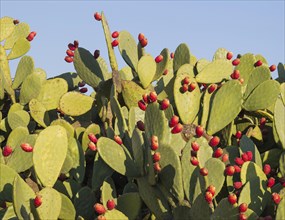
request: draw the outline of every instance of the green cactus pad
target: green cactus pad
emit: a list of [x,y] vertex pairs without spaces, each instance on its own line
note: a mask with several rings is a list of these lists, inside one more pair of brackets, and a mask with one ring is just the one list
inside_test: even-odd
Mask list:
[[68,91],[72,91],[78,88],[78,83],[82,82],[82,80],[77,73],[73,72],[67,72],[65,73],[64,73],[60,75],[56,76],[56,78],[61,78],[63,79],[67,82],[68,86]]
[[36,210],[37,213],[40,219],[57,219],[59,216],[61,210],[62,198],[59,192],[52,188],[47,187],[43,189],[39,192],[39,194],[42,198],[42,202],[41,206],[37,207]]
[[229,78],[229,77],[232,72],[232,65],[230,61],[222,59],[219,59],[212,62],[207,65],[197,74],[196,78],[197,82],[202,83],[218,83],[225,79]]
[[139,107],[131,107],[129,111],[128,122],[128,127],[131,134],[132,134],[136,126],[137,121],[144,121],[145,113],[145,112],[140,110]]
[[83,80],[89,85],[92,87],[96,88],[103,79],[104,81],[103,73],[98,62],[89,51],[83,48],[79,47],[79,48],[75,50],[74,57],[74,66],[76,71],[82,80]]
[[6,85],[3,72],[1,68],[0,69],[0,100],[3,100],[4,98],[5,93],[4,88],[5,83]]
[[57,190],[58,192],[62,193],[68,197],[69,198],[73,200],[74,200],[76,194],[82,187],[76,180],[72,179],[68,179],[63,182],[58,180],[57,180],[53,188]]
[[[183,74],[177,75],[177,76],[174,83],[173,89],[174,99],[179,116],[183,124],[188,124],[192,123],[196,116],[199,110],[200,106],[200,90],[197,88],[191,92],[189,92],[181,93],[180,89],[182,80],[186,77],[190,77],[191,76],[185,73]],[[195,79],[192,78],[191,81],[196,83]]]
[[112,78],[112,74],[109,72],[108,65],[104,59],[103,57],[99,57],[96,59],[99,64],[100,68],[102,72],[104,81],[106,81],[111,78]]
[[25,54],[30,50],[30,42],[25,38],[19,38],[15,43],[12,48],[10,52],[7,57],[8,60],[12,60],[24,55]]
[[19,220],[20,219],[29,219],[29,215],[31,212],[31,204],[34,198],[35,198],[35,194],[34,192],[29,186],[21,177],[17,175],[14,180],[13,185],[13,204],[14,210]]
[[30,121],[30,116],[27,111],[22,110],[18,110],[20,111],[13,112],[9,114],[8,115],[8,122],[11,129],[14,129],[18,127],[27,127]]
[[[268,164],[273,168],[275,169],[279,167],[279,163],[278,158],[280,158],[282,151],[282,150],[278,148],[274,148],[269,150],[261,154],[262,162],[264,164]],[[283,166],[280,166],[280,170],[282,167]],[[285,171],[284,174],[285,176]]]
[[267,108],[273,104],[274,104],[280,92],[280,85],[277,81],[273,80],[266,80],[257,86],[243,104],[244,109],[248,111],[253,111]]
[[219,220],[235,220],[238,218],[239,214],[239,210],[237,204],[231,205],[233,204],[230,204],[227,198],[223,198],[219,203],[214,212],[212,216],[212,219]]
[[36,141],[33,152],[33,159],[35,170],[42,184],[46,186],[52,187],[56,181],[59,175],[67,153],[68,145],[68,141],[66,131],[64,128],[58,125],[53,125],[55,126],[50,126],[42,131],[39,135]]
[[264,58],[266,57],[264,57],[260,54],[256,54],[258,55],[255,55],[256,62],[257,60],[261,60],[264,66],[265,64],[267,67],[268,63],[267,60]]
[[59,104],[60,109],[66,114],[72,116],[78,116],[84,114],[90,110],[91,110],[92,107],[94,103],[94,99],[92,98],[77,92],[68,92],[61,97]]
[[1,71],[3,75],[4,85],[5,90],[7,91],[7,90],[11,85],[12,87],[12,81],[10,73],[10,69],[9,62],[7,58],[6,52],[3,46],[0,43],[0,71]]
[[189,219],[191,218],[190,214],[191,210],[190,207],[189,207],[185,205],[180,205],[176,207],[173,210],[173,215],[174,219]]
[[134,71],[138,72],[138,54],[136,41],[130,33],[126,31],[120,31],[120,34],[118,39],[119,43],[119,50],[122,56],[125,61]]
[[200,73],[207,65],[211,63],[210,61],[204,58],[201,58],[203,59],[198,60],[195,66],[198,73]]
[[13,32],[15,28],[15,26],[13,22],[14,19],[10,17],[5,16],[0,19],[0,33],[1,33],[0,37],[0,41],[2,41],[10,36]]
[[156,64],[153,57],[148,55],[145,55],[140,59],[138,63],[137,70],[138,76],[143,87],[145,89],[150,85],[154,78],[156,73]]
[[164,59],[160,62],[156,64],[156,72],[153,78],[153,81],[157,80],[163,75],[164,71],[168,68],[169,62],[169,56],[170,58],[169,50],[166,48],[165,48],[161,51],[160,55],[162,55]]
[[143,175],[144,173],[144,167],[143,169],[144,163],[144,142],[142,134],[138,129],[135,129],[132,134],[132,144],[131,144],[134,161],[136,165],[138,170],[140,170],[140,174]]
[[274,123],[276,130],[277,134],[282,145],[283,149],[285,149],[285,127],[283,122],[285,121],[285,106],[281,99],[279,98],[278,98],[275,103],[274,116]]
[[245,92],[243,96],[244,99],[246,99],[257,86],[263,82],[270,79],[271,78],[271,74],[269,68],[264,66],[260,66],[260,67],[255,68],[251,74],[248,81]]
[[138,187],[136,183],[132,182],[128,182],[125,186],[123,192],[123,194],[132,193],[137,193],[138,191]]
[[92,133],[96,135],[97,136],[101,135],[100,134],[100,126],[96,124],[93,123],[89,125],[84,132],[82,138],[82,147],[85,152],[88,147],[88,145],[90,141],[88,137],[88,134]]
[[13,46],[18,39],[22,38],[26,38],[28,36],[30,32],[30,28],[28,24],[24,22],[22,22],[17,25],[16,25],[14,30],[12,34],[6,39],[4,46],[5,50],[7,50],[12,49]]
[[284,105],[285,105],[285,83],[282,83],[280,86],[281,94],[281,98]]
[[119,72],[119,73],[121,80],[132,80],[134,76],[133,77],[132,69],[128,66],[126,66],[122,68]]
[[[122,109],[118,101],[115,97],[111,97],[110,101],[112,110],[114,113],[114,115],[118,121],[118,129],[116,129],[115,130],[116,133],[120,134],[120,137],[123,138],[124,136],[124,134],[128,129],[125,119],[123,115]],[[116,130],[118,130],[118,132],[116,132]]]
[[285,177],[285,152],[283,152],[280,156],[279,161],[279,165],[280,171],[283,177],[284,175]]
[[31,116],[39,125],[45,128],[46,127],[50,124],[50,121],[49,116],[46,109],[44,105],[36,99],[31,99],[29,103],[29,108]]
[[204,138],[203,137],[197,138],[192,137],[188,142],[188,143],[186,144],[191,146],[191,143],[195,141],[196,142],[198,143],[200,147],[197,153],[197,157],[199,162],[199,166],[202,167],[204,167],[206,162],[211,158],[212,158],[213,152],[213,148],[208,145],[208,141]]
[[59,125],[65,128],[67,133],[68,138],[73,137],[74,137],[75,133],[74,128],[71,124],[63,119],[58,119],[54,120],[51,124],[52,125]]
[[[194,66],[190,64],[186,63],[188,64],[184,64],[181,66],[180,67],[177,72],[177,74],[176,72],[177,77],[182,74],[187,74],[187,76],[191,78],[191,79],[195,77],[194,68]],[[181,81],[180,84],[181,86]]]
[[266,176],[262,170],[263,169],[255,164],[256,163],[250,162],[246,162],[242,165],[241,169],[240,178],[241,178],[241,182],[244,184],[251,180],[256,178],[257,175],[260,179],[260,180],[265,182],[267,181],[267,177]]
[[15,76],[12,87],[13,89],[17,89],[22,83],[27,76],[32,73],[33,73],[34,69],[34,62],[32,57],[28,56],[23,56],[25,57],[22,57],[18,64]]
[[0,184],[0,199],[1,201],[5,201],[12,202],[13,198],[13,183],[16,176],[18,176],[17,172],[13,169],[6,165],[2,163],[0,163],[0,171],[1,175]]
[[268,202],[271,198],[271,194],[268,190],[266,181],[257,176],[253,179],[252,179],[246,183],[241,192],[240,195],[238,202],[239,205],[243,203],[244,203],[248,204],[248,208],[254,211],[259,217],[261,213],[262,213],[266,206]]
[[107,210],[105,214],[104,213],[104,217],[107,219],[114,220],[120,219],[121,220],[128,220],[128,217],[123,213],[118,210],[114,209],[112,210]]
[[181,65],[182,66],[184,64],[190,63],[190,50],[187,44],[183,43],[181,43],[176,49],[174,54],[173,63],[173,70],[175,74],[177,72]]
[[16,220],[18,219],[15,213],[13,206],[9,206],[9,208],[8,206],[5,212],[5,214],[3,213],[0,214],[2,219],[5,220],[9,220],[7,219],[12,220]]
[[119,173],[123,175],[125,175],[129,177],[135,177],[139,176],[139,172],[136,167],[135,163],[128,152],[124,149],[118,144],[114,141],[108,138],[102,137],[98,139],[97,146],[97,147],[99,154],[106,163],[113,169]]
[[109,200],[114,200],[116,203],[117,194],[115,184],[112,178],[111,177],[107,177],[104,181],[102,186],[101,189],[101,198],[102,204],[106,207],[108,199]]
[[76,213],[74,206],[72,202],[68,197],[61,193],[60,192],[61,200],[61,209],[58,218],[61,219],[66,220],[71,219],[75,219]]
[[130,220],[135,220],[138,215],[140,214],[142,203],[139,193],[135,192],[131,192],[133,193],[127,193],[122,195],[118,198],[117,203],[116,209],[120,211],[126,215]]
[[[219,131],[231,122],[237,116],[241,109],[242,98],[241,87],[238,81],[234,80],[232,80],[227,82],[218,90],[213,98],[213,103],[211,107],[210,113],[207,126],[207,132],[211,135]],[[222,121],[221,119],[222,116]]]
[[209,93],[208,89],[206,89],[203,94],[202,97],[203,101],[202,110],[202,115],[201,119],[200,124],[202,127],[206,128],[207,123],[208,121],[210,110],[211,104],[213,99],[213,95],[216,93]]
[[278,205],[276,213],[276,219],[285,219],[285,200],[283,196],[283,198]]
[[240,140],[240,148],[242,152],[251,151],[253,155],[252,162],[255,162],[261,169],[263,166],[262,161],[258,149],[255,145],[253,141],[249,138],[246,136],[244,134]]
[[193,204],[191,208],[190,214],[191,218],[191,219],[200,220],[210,219],[211,217],[212,211],[205,199],[203,194],[201,193],[196,199]]
[[223,59],[227,59],[227,54],[229,51],[227,49],[223,48],[218,48],[215,52],[215,53],[212,60],[215,61],[213,60]]
[[235,67],[235,70],[239,70],[240,72],[240,78],[243,78],[244,80],[243,86],[244,84],[244,87],[247,83],[251,74],[255,67],[254,65],[256,61],[254,54],[248,53],[241,56],[239,65]]

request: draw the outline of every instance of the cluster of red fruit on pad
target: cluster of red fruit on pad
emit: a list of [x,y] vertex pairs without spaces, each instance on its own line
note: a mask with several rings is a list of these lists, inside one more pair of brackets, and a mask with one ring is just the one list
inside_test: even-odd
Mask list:
[[152,135],[150,142],[150,147],[152,151],[153,169],[154,167],[155,172],[159,173],[161,171],[161,167],[159,163],[159,162],[161,158],[161,156],[159,152],[157,152],[158,147],[159,149],[158,137],[154,135]]
[[170,103],[168,99],[164,99],[160,101],[157,100],[157,96],[156,92],[153,91],[148,94],[146,94],[142,95],[142,99],[138,101],[138,107],[143,111],[145,111],[147,107],[147,104],[151,103],[156,102],[158,101],[160,105],[160,109],[163,110],[167,109],[169,107]]
[[68,63],[72,63],[73,62],[74,52],[78,47],[79,46],[79,42],[76,40],[75,39],[73,43],[69,43],[68,45],[68,49],[66,51],[67,57],[66,55],[64,60]]
[[99,203],[95,203],[95,205],[93,207],[95,211],[98,215],[97,219],[100,220],[98,219],[102,220],[106,220],[105,216],[103,215],[105,214],[108,209],[109,211],[113,210],[116,206],[116,204],[114,200],[113,199],[109,199],[106,203],[107,210],[106,210],[105,206],[103,204]]
[[191,92],[196,88],[197,84],[196,82],[190,82],[190,78],[186,76],[181,82],[180,92],[183,93],[187,92],[187,91]]
[[140,44],[143,49],[145,46],[147,46],[148,42],[148,40],[143,33],[139,33],[138,38]]
[[[3,147],[2,151],[2,155],[5,157],[6,157],[10,156],[13,152],[13,148],[11,146],[7,145]],[[21,143],[20,146],[23,151],[27,152],[31,152],[33,151],[33,147],[28,143]]]
[[97,151],[97,147],[96,145],[98,141],[98,140],[95,134],[93,133],[89,133],[88,136],[89,141],[88,146],[88,148],[92,151]]

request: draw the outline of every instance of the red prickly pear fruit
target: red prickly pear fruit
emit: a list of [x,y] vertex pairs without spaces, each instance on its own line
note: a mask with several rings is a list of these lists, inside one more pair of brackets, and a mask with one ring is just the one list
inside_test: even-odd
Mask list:
[[88,90],[89,89],[85,87],[78,90],[82,93],[86,93]]
[[16,19],[14,20],[13,21],[14,25],[16,25],[20,23],[21,22],[17,19]]
[[112,44],[112,47],[114,47],[118,46],[119,42],[118,40],[113,40],[111,44]]
[[205,194],[205,201],[206,199],[207,203],[211,204],[209,203],[212,203],[213,197],[212,193],[207,191]]
[[148,98],[149,96],[149,101],[152,102],[156,102],[157,100],[157,93],[153,91],[154,92],[150,92]]
[[155,162],[153,165],[155,171],[158,173],[161,171],[161,167],[159,163],[160,162]]
[[263,172],[267,175],[270,174],[271,170],[271,166],[269,164],[265,164],[263,168]]
[[240,213],[239,216],[239,220],[247,220],[247,216],[243,213]]
[[41,196],[37,195],[34,199],[34,205],[36,208],[40,206],[41,206],[42,202],[42,200]]
[[79,47],[79,41],[78,40],[74,40],[74,43],[73,43],[76,49],[77,48]]
[[237,197],[234,193],[230,193],[228,196],[228,200],[230,204],[234,205],[237,201]]
[[210,94],[214,92],[217,88],[217,84],[212,84],[208,87],[208,91]]
[[173,115],[169,122],[169,127],[171,128],[178,124],[179,122],[179,117],[175,115]]
[[197,158],[195,157],[191,157],[190,161],[193,166],[198,166],[199,164],[199,162]]
[[242,213],[246,212],[248,207],[249,206],[245,203],[243,203],[239,205],[239,212]]
[[136,125],[139,130],[141,131],[145,131],[145,126],[143,121],[139,120],[140,121],[137,121]]
[[233,56],[233,53],[232,52],[228,52],[226,55],[226,58],[229,60],[231,60]]
[[240,60],[241,59],[237,58],[232,61],[232,65],[235,66],[239,65],[240,61]]
[[227,176],[233,176],[235,172],[235,170],[234,166],[228,166],[227,168],[226,166],[225,172]]
[[145,37],[143,33],[139,33],[138,38],[139,41],[142,41]]
[[73,62],[73,58],[68,56],[66,56],[64,60],[68,63],[69,63]]
[[82,87],[86,85],[87,84],[83,81],[82,81],[78,83],[78,87]]
[[246,153],[248,157],[248,160],[251,161],[253,157],[253,153],[251,151],[247,151]]
[[93,207],[96,213],[98,213],[100,215],[105,213],[106,211],[105,207],[101,204],[100,203],[96,203]]
[[198,151],[200,147],[198,143],[195,141],[194,140],[191,144],[192,150],[197,152]]
[[236,157],[234,160],[237,165],[242,166],[244,162],[242,158]]
[[73,57],[74,56],[74,52],[71,50],[69,48],[66,52],[66,53],[69,57]]
[[227,162],[229,159],[229,155],[228,154],[224,154],[222,157],[222,161],[225,162]]
[[237,139],[241,139],[242,135],[242,132],[241,131],[237,131],[235,135],[235,136]]
[[200,170],[200,174],[203,176],[207,176],[208,174],[208,169],[205,168],[201,168]]
[[204,128],[202,126],[198,125],[197,127],[196,125],[195,133],[196,131],[196,136],[199,137],[201,137],[202,136],[204,132]]
[[191,82],[189,86],[188,87],[188,91],[191,92],[194,90],[195,90],[195,89],[197,85],[195,82]]
[[168,73],[168,69],[165,69],[163,73],[163,75],[167,75]]
[[245,153],[243,153],[242,156],[242,160],[245,162],[249,161],[248,155]]
[[234,186],[235,189],[240,189],[242,186],[242,182],[234,182],[233,186]]
[[267,185],[267,187],[272,188],[275,183],[275,179],[272,177],[271,176],[268,180]]
[[218,148],[214,151],[214,155],[212,155],[216,158],[218,158],[222,156],[223,152],[222,148]]
[[140,42],[140,44],[142,48],[146,47],[148,43],[148,39],[147,38],[143,38]]
[[147,107],[145,103],[144,104],[143,100],[140,100],[138,103],[138,107],[143,111],[145,111]]
[[102,18],[100,13],[98,12],[97,11],[94,15],[95,20],[100,21],[101,21]]
[[264,117],[260,118],[259,122],[260,126],[264,126],[266,123],[266,119],[267,118]]
[[115,208],[116,206],[115,201],[113,199],[109,199],[111,200],[108,200],[106,205],[108,210],[111,210]]
[[187,92],[188,90],[188,85],[187,84],[183,84],[181,88],[180,87],[180,92],[183,93]]
[[157,150],[159,146],[158,142],[151,144],[151,150],[155,151],[156,150]]
[[240,173],[241,172],[241,168],[237,165],[234,165],[235,171],[235,173]]
[[258,67],[262,65],[263,64],[261,60],[259,60],[253,65],[256,67]]
[[190,83],[190,79],[187,75],[182,81],[182,85],[187,84],[189,84]]
[[218,136],[214,136],[214,138],[213,136],[209,142],[209,145],[212,147],[216,147],[220,142],[220,138]]
[[155,152],[152,157],[154,163],[160,161],[161,157],[161,156],[159,152]]
[[154,135],[151,137],[151,148],[153,151],[157,150],[159,146],[158,141],[158,137]]
[[170,58],[173,59],[174,57],[174,53],[172,51],[170,54]]
[[272,193],[272,198],[275,204],[279,204],[281,199],[279,194],[277,193]]
[[112,38],[118,38],[119,34],[119,32],[118,31],[114,31],[112,34]]
[[75,51],[76,48],[74,44],[70,43],[69,42],[68,47],[71,51]]
[[98,140],[96,136],[94,135],[96,134],[90,133],[88,135],[89,140],[94,143],[96,144]]
[[181,132],[183,129],[183,125],[179,123],[173,127],[171,131],[172,134],[176,134]]
[[159,63],[163,60],[163,56],[161,54],[159,55],[155,58],[155,62],[158,63]]
[[2,154],[4,157],[8,157],[13,151],[13,149],[9,146],[8,145],[6,146],[2,149]]
[[170,104],[169,99],[163,99],[160,104],[160,105],[161,110],[164,110],[168,108]]
[[114,137],[115,142],[119,144],[120,145],[124,144],[123,143],[122,138],[121,140],[120,136],[116,135]]
[[90,141],[88,144],[88,148],[92,151],[96,151],[97,149],[97,148],[94,142]]
[[212,195],[213,197],[215,194],[215,190],[216,190],[215,186],[211,185],[210,184],[207,188],[207,192],[210,192]]
[[26,39],[29,41],[32,41],[36,35],[36,32],[30,32]]
[[97,220],[106,220],[106,217],[103,215],[99,215],[97,218]]
[[95,50],[93,55],[96,60],[100,55],[100,50]]
[[27,143],[23,143],[20,145],[23,151],[28,152],[32,152],[33,151],[33,147],[29,144]]
[[234,70],[234,72],[230,75],[232,79],[239,79],[240,75],[240,74],[239,70]]
[[142,98],[145,103],[148,103],[149,102],[149,98],[148,93],[147,95],[146,93],[142,95]]
[[271,72],[275,71],[276,69],[276,65],[271,65],[269,68]]

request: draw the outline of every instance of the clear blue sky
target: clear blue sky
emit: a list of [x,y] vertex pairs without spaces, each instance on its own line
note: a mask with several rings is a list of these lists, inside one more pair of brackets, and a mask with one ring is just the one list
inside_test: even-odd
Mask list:
[[[101,23],[94,20],[93,15],[96,11],[104,11],[107,18],[111,31],[127,30],[137,39],[138,32],[144,33],[148,39],[149,43],[146,50],[155,57],[165,46],[173,52],[180,43],[184,42],[188,44],[192,53],[199,59],[204,58],[211,60],[216,48],[223,47],[237,54],[243,54],[249,52],[256,54],[262,54],[270,64],[284,63],[284,19],[284,1],[152,1],[25,1],[1,0],[1,17],[9,16],[29,24],[32,31],[36,31],[37,35],[28,54],[34,58],[36,67],[44,68],[49,77],[70,71],[75,71],[73,65],[64,61],[67,44],[75,39],[79,40],[80,46],[92,51],[99,48],[104,59],[108,57]],[[15,72],[18,59],[11,62],[11,72]],[[125,65],[120,57],[119,62],[120,68]],[[117,48],[116,54],[119,55]]]

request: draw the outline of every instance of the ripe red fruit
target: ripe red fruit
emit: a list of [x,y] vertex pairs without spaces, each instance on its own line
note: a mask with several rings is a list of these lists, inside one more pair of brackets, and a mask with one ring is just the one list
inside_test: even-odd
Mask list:
[[271,72],[275,71],[276,69],[276,65],[271,65],[269,68]]
[[195,82],[191,82],[189,86],[188,87],[188,91],[191,92],[194,90],[195,90],[197,84]]
[[112,33],[112,38],[117,38],[119,36],[119,32],[117,31],[116,31]]
[[71,57],[75,56],[74,55],[74,52],[69,49],[66,51],[66,54]]
[[200,147],[198,143],[195,141],[194,140],[191,144],[192,150],[194,151],[198,151]]
[[240,77],[239,82],[241,85],[244,83],[244,79],[242,78],[241,79]]
[[242,213],[246,212],[248,207],[249,206],[245,203],[243,203],[239,205],[239,212]]
[[233,176],[234,172],[235,174],[235,170],[234,166],[230,166],[226,167],[225,171],[226,175],[231,176]]
[[212,84],[208,87],[208,91],[210,94],[214,92],[217,88],[217,84]]
[[28,152],[32,152],[33,151],[33,147],[29,144],[27,143],[23,143],[20,145],[23,151]]
[[115,202],[112,198],[111,200],[108,200],[106,205],[108,210],[111,210],[115,208],[116,206]]
[[262,61],[260,60],[259,60],[255,63],[255,67],[261,66],[262,65]]
[[242,132],[241,131],[237,131],[235,135],[236,138],[239,139],[242,137]]
[[230,60],[232,59],[233,55],[233,53],[232,52],[228,52],[226,56],[227,59]]
[[213,136],[209,142],[209,145],[212,147],[216,147],[220,142],[220,138],[218,136],[214,136],[214,138]]
[[239,216],[239,220],[247,220],[247,216],[243,213],[240,213]]
[[281,199],[279,194],[277,193],[272,193],[272,198],[275,204],[279,204]]
[[173,59],[174,57],[174,53],[172,51],[170,54],[170,58]]
[[234,70],[234,72],[230,75],[232,79],[239,79],[240,75],[240,74],[239,70]]
[[95,50],[94,53],[94,55],[93,55],[96,60],[100,55],[100,50]]
[[275,179],[272,177],[271,176],[268,180],[267,185],[267,187],[271,188],[275,183]]
[[181,132],[183,129],[183,125],[179,123],[173,127],[171,131],[172,134],[176,134]]
[[98,140],[95,135],[96,134],[90,133],[88,135],[89,140],[94,143],[96,144]]
[[151,148],[153,151],[157,150],[159,146],[158,141],[158,140],[157,136],[155,136],[153,135],[151,139]]
[[36,32],[30,32],[26,39],[29,41],[32,41],[36,35]]
[[216,158],[220,158],[218,157],[222,156],[223,152],[222,148],[217,148],[214,153],[213,156]]
[[148,98],[149,96],[149,101],[152,102],[156,102],[157,100],[157,93],[153,91],[154,92],[150,92]]
[[2,149],[2,155],[5,157],[7,157],[12,153],[13,149],[9,146],[8,145],[6,146]]
[[179,122],[179,117],[175,115],[173,115],[169,122],[169,127],[171,128],[178,124]]
[[266,119],[267,118],[263,117],[262,118],[261,117],[259,121],[260,125],[260,126],[264,126],[266,123]]
[[154,163],[160,161],[161,157],[161,156],[159,152],[155,152],[152,157]]
[[156,143],[158,143],[158,137],[154,135],[152,135],[151,140],[151,144]]
[[119,137],[121,136],[115,135],[114,138],[115,142],[119,144],[120,145],[124,144],[123,143],[121,138]]
[[232,65],[235,66],[239,65],[240,61],[240,60],[241,59],[237,58],[232,61]]
[[234,205],[237,201],[237,197],[234,193],[230,193],[228,196],[228,200],[230,204]]
[[118,46],[119,42],[118,40],[113,40],[111,44],[112,44],[112,47],[114,47]]
[[82,81],[78,83],[78,87],[82,87],[86,85],[87,84],[83,81]]
[[229,159],[229,155],[228,154],[224,154],[222,157],[222,161],[225,162],[227,162]]
[[216,190],[215,186],[211,185],[209,185],[207,189],[207,192],[210,192],[212,195],[213,197],[215,194],[215,190]]
[[163,75],[167,75],[168,73],[168,69],[165,69],[163,73]]
[[195,157],[191,157],[190,161],[192,165],[197,166],[199,163],[198,159]]
[[143,38],[140,42],[142,48],[145,48],[143,47],[147,46],[148,42],[148,39],[147,38]]
[[246,153],[248,157],[248,161],[251,161],[253,157],[253,153],[250,151],[246,151],[248,152],[244,152]]
[[136,125],[139,130],[144,131],[145,131],[145,126],[143,122],[144,121],[138,120],[140,121],[137,121]]
[[245,153],[243,153],[242,156],[242,160],[245,162],[249,161],[248,155]]
[[100,21],[101,21],[102,18],[100,13],[98,12],[97,11],[94,15],[95,20]]
[[183,84],[181,88],[180,87],[180,92],[183,93],[187,92],[188,90],[188,84]]
[[213,198],[213,197],[212,193],[207,191],[205,194],[205,200],[208,201],[206,202],[210,204],[212,202]]
[[196,131],[196,136],[199,137],[201,137],[203,135],[204,131],[203,127],[199,125],[197,127],[196,125],[195,133]]
[[105,207],[101,204],[100,203],[96,203],[93,208],[94,208],[95,212],[99,214],[100,215],[105,213],[106,211]]
[[271,170],[271,166],[269,164],[265,164],[263,168],[263,172],[267,175],[270,174]]
[[73,58],[68,56],[66,56],[64,60],[68,63],[69,63],[73,62]]
[[158,63],[159,63],[163,60],[163,56],[161,54],[159,55],[155,58],[155,62]]
[[74,51],[76,48],[74,44],[70,43],[69,42],[68,47],[71,51]]
[[149,102],[149,98],[148,93],[147,95],[146,93],[142,95],[142,98],[145,103],[148,103]]
[[78,48],[79,44],[78,40],[74,40],[74,44],[75,48]]
[[161,168],[159,162],[155,162],[153,166],[155,171],[158,172],[162,171],[161,170]]
[[242,158],[236,157],[234,160],[237,165],[242,166],[244,162]]
[[187,84],[189,84],[190,83],[190,79],[187,75],[182,81],[182,85]]
[[42,202],[42,200],[41,196],[37,195],[34,200],[34,205],[37,209],[37,207],[41,206]]
[[94,144],[91,140],[88,144],[88,148],[92,151],[96,151],[97,149],[96,144],[95,146],[95,142]]
[[234,165],[235,171],[235,173],[240,173],[241,172],[241,168],[237,165]]
[[147,106],[146,105],[143,101],[144,100],[140,100],[138,103],[138,107],[143,111],[145,111]]
[[89,89],[85,87],[78,90],[82,93],[86,93],[88,90]]
[[201,168],[200,170],[200,174],[203,176],[207,176],[208,174],[208,169],[205,168]]
[[138,38],[139,41],[143,40],[145,37],[143,33],[139,33]]
[[99,215],[97,218],[97,220],[106,220],[106,217],[103,215]]
[[168,108],[170,104],[169,99],[163,99],[160,104],[161,110],[164,110]]
[[234,182],[233,186],[234,186],[235,189],[240,189],[242,186],[242,182]]

